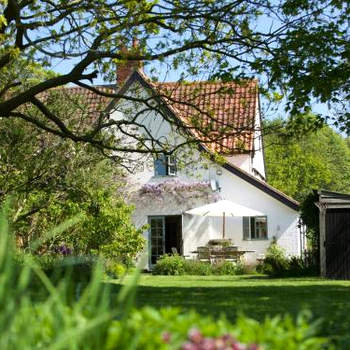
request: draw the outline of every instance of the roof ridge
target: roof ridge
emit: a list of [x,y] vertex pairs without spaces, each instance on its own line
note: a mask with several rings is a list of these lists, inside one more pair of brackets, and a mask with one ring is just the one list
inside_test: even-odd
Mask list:
[[[235,84],[239,85],[239,81],[224,81],[226,82],[220,81],[201,80],[197,81],[183,81],[179,80],[179,81],[169,81],[162,82],[156,81],[152,81],[153,84],[158,85],[193,85],[197,84],[216,85]],[[244,81],[257,83],[259,82],[257,78],[247,78],[239,80],[243,82],[245,82]]]
[[[63,92],[69,90],[78,90],[85,91],[85,90],[90,92],[91,91],[87,88],[79,86],[56,86],[58,87],[54,87],[42,92],[42,94],[44,94],[51,91],[61,91]],[[91,87],[97,89],[111,89],[115,90],[117,89],[116,85],[112,84],[110,85],[88,85]]]
[[[96,85],[88,85],[94,88],[112,88],[116,89],[117,88],[115,84],[100,84]],[[63,88],[68,89],[86,89],[86,88],[79,86],[62,86]]]

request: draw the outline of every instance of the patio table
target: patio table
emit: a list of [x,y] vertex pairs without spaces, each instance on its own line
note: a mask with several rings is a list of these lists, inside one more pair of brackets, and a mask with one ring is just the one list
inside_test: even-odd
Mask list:
[[221,260],[237,262],[240,261],[242,256],[247,253],[255,253],[255,250],[238,250],[236,245],[231,247],[226,247],[219,249],[217,247],[214,249],[211,247],[198,247],[196,251],[191,251],[192,254],[197,254],[197,259],[201,261],[207,261],[211,263]]

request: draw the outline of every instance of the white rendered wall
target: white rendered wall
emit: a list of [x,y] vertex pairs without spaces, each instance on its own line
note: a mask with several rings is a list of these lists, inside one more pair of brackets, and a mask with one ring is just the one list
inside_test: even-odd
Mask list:
[[225,158],[232,164],[249,173],[253,175],[252,170],[252,161],[251,154],[247,153],[249,154],[237,154],[230,156],[226,156]]

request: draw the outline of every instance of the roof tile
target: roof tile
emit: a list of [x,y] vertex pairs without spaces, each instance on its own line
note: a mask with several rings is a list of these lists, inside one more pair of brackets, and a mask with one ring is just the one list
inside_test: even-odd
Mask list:
[[257,80],[243,80],[239,82],[201,82],[185,83],[181,82],[171,83],[153,83],[168,106],[170,106],[182,120],[191,125],[198,122],[202,129],[206,128],[210,126],[210,130],[206,131],[197,129],[195,133],[211,150],[223,154],[227,154],[240,153],[253,150],[253,144],[257,98],[258,91]]

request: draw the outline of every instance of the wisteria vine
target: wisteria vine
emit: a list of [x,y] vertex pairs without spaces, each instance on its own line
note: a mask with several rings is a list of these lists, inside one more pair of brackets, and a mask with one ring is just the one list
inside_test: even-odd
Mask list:
[[148,195],[154,198],[159,200],[163,199],[163,195],[167,193],[174,195],[175,198],[180,199],[184,199],[185,197],[196,198],[202,197],[204,195],[212,195],[215,197],[219,197],[218,193],[212,191],[211,188],[210,183],[206,181],[199,181],[185,182],[178,179],[173,180],[169,180],[157,183],[147,183],[142,186],[140,190],[140,195]]

